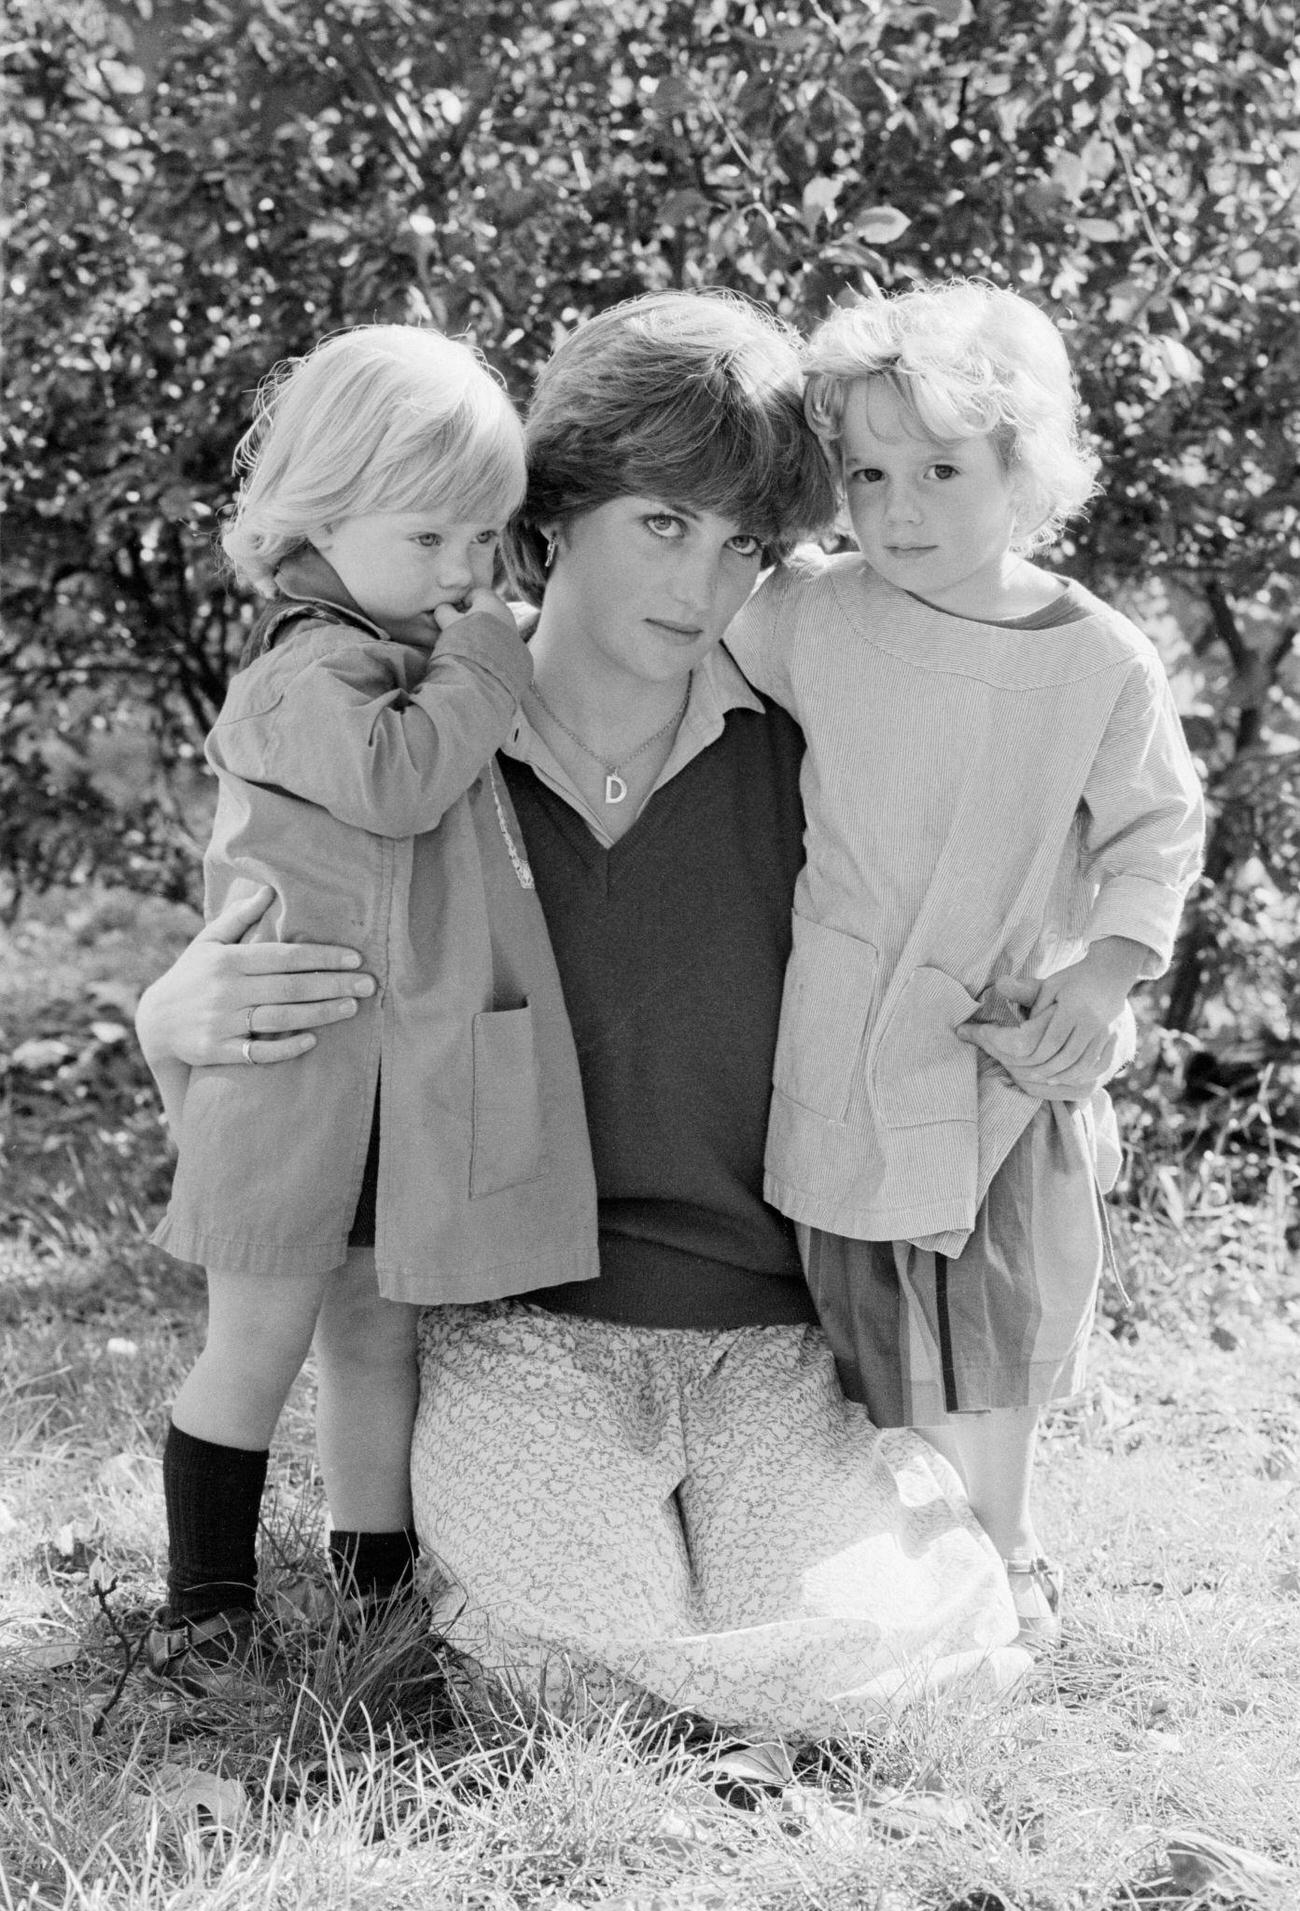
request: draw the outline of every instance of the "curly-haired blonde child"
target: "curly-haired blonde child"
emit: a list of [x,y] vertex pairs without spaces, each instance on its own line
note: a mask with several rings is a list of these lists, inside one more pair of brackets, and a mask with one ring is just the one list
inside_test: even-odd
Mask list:
[[831,315],[806,346],[806,411],[841,482],[859,551],[815,573],[778,569],[727,637],[749,676],[797,716],[806,733],[807,861],[797,891],[766,1157],[768,1198],[798,1222],[810,1286],[849,1396],[865,1402],[878,1425],[916,1424],[958,1468],[975,1510],[1006,1560],[1026,1641],[1056,1638],[1062,1574],[1044,1556],[1029,1508],[1038,1407],[1079,1387],[1106,1236],[1100,1196],[1118,1166],[1109,1103],[1037,1102],[1012,1085],[995,1060],[1019,1012],[1015,1054],[1031,1066],[1095,1066],[1135,984],[1166,967],[1182,902],[1198,868],[1203,827],[1200,792],[1156,650],[1129,621],[1082,588],[1030,561],[1093,492],[1095,461],[1081,444],[1077,398],[1063,341],[1050,319],[1020,295],[958,281],[861,303]]
[[294,1069],[275,1068],[275,1011],[250,1008],[238,1061],[159,1075],[180,1152],[170,1208],[154,1239],[208,1273],[207,1341],[174,1402],[163,1465],[170,1548],[167,1603],[146,1639],[152,1670],[199,1692],[240,1685],[257,1656],[256,1535],[271,1438],[289,1390],[314,1342],[318,1384],[317,1429],[335,1565],[342,1587],[372,1608],[406,1589],[414,1567],[408,1459],[416,1394],[416,1319],[421,1303],[482,1300],[596,1274],[594,1188],[575,1056],[546,932],[508,796],[492,762],[532,676],[529,655],[493,585],[499,533],[524,494],[522,428],[501,386],[469,347],[416,327],[369,325],[332,337],[267,380],[235,463],[246,475],[223,541],[238,575],[269,597],[207,744],[219,797],[205,868],[207,913],[268,886],[273,898],[251,934],[276,943],[348,943],[378,986],[334,1039]]

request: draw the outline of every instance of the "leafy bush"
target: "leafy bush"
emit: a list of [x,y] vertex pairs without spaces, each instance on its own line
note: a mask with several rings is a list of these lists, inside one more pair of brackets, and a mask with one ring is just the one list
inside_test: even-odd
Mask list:
[[[646,287],[724,285],[754,295],[804,325],[838,299],[923,276],[977,272],[1036,296],[1065,324],[1104,457],[1106,495],[1060,555],[1075,575],[1130,608],[1161,643],[1212,798],[1210,858],[1157,1019],[1208,1051],[1207,1080],[1257,1051],[1278,1125],[1293,1126],[1300,851],[1300,674],[1294,646],[1300,566],[1300,237],[1293,217],[1300,153],[1292,106],[1300,54],[1268,0],[1144,0],[842,5],[813,0],[465,0],[457,8],[345,0],[14,0],[7,576],[0,668],[0,849],[11,912],[25,891],[100,875],[169,897],[194,892],[196,756],[252,610],[221,578],[212,536],[230,489],[229,456],[260,374],[331,329],[368,318],[421,318],[476,337],[521,398],[558,337],[584,315]],[[1131,1098],[1148,1145],[1175,1154],[1195,1139],[1182,1100],[1184,1049],[1175,1045]]]

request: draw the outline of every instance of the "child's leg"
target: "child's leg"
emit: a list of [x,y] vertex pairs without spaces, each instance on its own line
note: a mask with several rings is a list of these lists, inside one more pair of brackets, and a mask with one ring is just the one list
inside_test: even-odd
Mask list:
[[410,1487],[410,1450],[418,1387],[416,1335],[419,1308],[385,1299],[377,1287],[373,1248],[356,1247],[332,1279],[322,1305],[315,1338],[317,1369],[317,1444],[332,1524],[330,1550],[341,1584],[367,1598],[387,1598],[410,1582],[418,1549],[413,1532]]
[[919,1426],[916,1430],[950,1462],[962,1480],[973,1512],[1005,1560],[1037,1557],[1041,1550],[1033,1523],[1030,1502],[1038,1417],[1037,1407],[994,1409],[955,1416],[940,1424]]
[[970,1507],[1007,1563],[1014,1603],[1022,1625],[1022,1640],[1046,1646],[1059,1637],[1060,1571],[1045,1560],[1034,1525],[1030,1503],[1038,1418],[1037,1407],[995,1409],[955,1416],[944,1423],[916,1428],[950,1463],[964,1483]]
[[204,1349],[177,1396],[162,1462],[169,1534],[168,1611],[176,1618],[197,1619],[219,1611],[253,1609],[256,1589],[256,1536],[270,1440],[289,1390],[305,1359],[327,1276],[233,1275],[210,1269],[208,1327]]

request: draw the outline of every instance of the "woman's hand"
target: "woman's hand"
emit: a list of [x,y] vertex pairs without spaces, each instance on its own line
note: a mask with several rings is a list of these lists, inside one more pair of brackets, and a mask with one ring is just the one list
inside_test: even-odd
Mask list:
[[1136,1050],[1136,1022],[1127,1002],[1081,1055],[1062,1058],[1059,1053],[1046,1062],[1041,1059],[1043,1038],[1056,1003],[1040,1001],[1041,983],[1007,976],[996,984],[998,994],[1028,1011],[1026,1020],[1015,1026],[967,1023],[957,1030],[960,1039],[979,1048],[997,1063],[1021,1091],[1042,1101],[1085,1102],[1132,1058]]
[[201,931],[167,971],[143,993],[135,1025],[145,1057],[162,1086],[160,1070],[225,1063],[273,1064],[303,1055],[317,1043],[314,1030],[355,1015],[358,999],[374,994],[374,978],[358,972],[360,957],[354,950],[330,945],[240,941],[271,905],[275,891],[264,885],[246,899],[231,903]]

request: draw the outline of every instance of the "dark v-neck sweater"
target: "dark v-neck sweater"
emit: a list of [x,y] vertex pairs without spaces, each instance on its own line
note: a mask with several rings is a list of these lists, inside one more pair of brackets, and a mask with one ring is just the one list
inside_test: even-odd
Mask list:
[[505,759],[505,771],[543,906],[577,1043],[599,1198],[601,1277],[529,1294],[528,1301],[587,1316],[657,1327],[728,1328],[814,1320],[790,1225],[762,1200],[763,1156],[794,882],[803,857],[803,814],[797,785],[803,737],[791,719],[770,704],[763,713],[736,707],[726,715],[723,733],[651,797],[632,829],[609,850],[599,844],[573,809],[521,762]]

